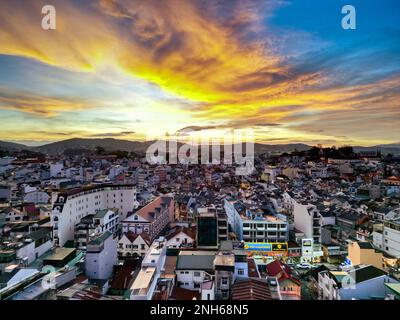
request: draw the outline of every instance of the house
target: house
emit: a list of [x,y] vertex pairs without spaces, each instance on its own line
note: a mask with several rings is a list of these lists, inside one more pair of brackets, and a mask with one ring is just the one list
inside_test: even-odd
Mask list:
[[3,211],[5,214],[5,222],[18,222],[23,221],[25,216],[24,212],[21,211],[15,208],[11,208],[11,207],[3,210]]
[[118,234],[119,230],[119,211],[116,207],[112,209],[105,209],[96,211],[95,215],[93,217],[93,222],[96,229],[96,233],[104,233],[105,231],[109,231],[113,233],[114,237]]
[[191,246],[195,243],[196,235],[196,228],[194,227],[189,228],[183,227],[176,227],[172,232],[166,235],[167,243],[167,248],[178,248],[187,246]]
[[277,284],[279,283],[266,279],[247,278],[249,279],[240,279],[236,280],[232,287],[232,292],[231,299],[234,300],[280,300],[279,293],[279,289],[272,288],[280,285]]
[[172,197],[166,196],[160,196],[122,221],[122,231],[125,233],[131,231],[136,234],[147,233],[152,240],[159,236],[162,231],[167,227],[168,223],[174,221],[174,201]]
[[371,265],[359,265],[349,269],[348,271],[329,271],[329,270],[320,272],[318,276],[318,296],[319,300],[361,300],[384,299],[389,292],[389,290],[385,284],[390,283],[398,283],[398,281],[390,277],[383,271]]
[[347,258],[351,265],[358,265],[362,264],[371,265],[379,269],[383,269],[383,254],[379,251],[374,248],[371,243],[367,242],[355,241],[348,240],[348,254]]
[[144,257],[148,251],[151,244],[150,238],[146,233],[136,234],[130,231],[128,233],[124,234],[118,242],[118,255],[124,257]]
[[175,286],[173,289],[169,298],[169,300],[200,300],[200,294],[199,292]]
[[181,250],[177,258],[176,267],[177,285],[182,288],[199,291],[202,283],[206,281],[212,280],[214,275],[214,261],[217,251],[195,250],[186,250],[188,251]]
[[113,272],[113,268],[117,263],[117,240],[113,238],[112,232],[107,231],[106,232],[94,239],[89,242],[87,246],[86,259],[85,270],[86,268],[86,275],[91,279],[102,279],[104,280],[110,278]]
[[283,300],[301,300],[301,284],[299,279],[295,276],[290,267],[283,263],[278,260],[276,260],[266,265],[266,271],[268,275],[272,277],[276,277],[279,283],[280,293]]
[[138,274],[130,288],[130,300],[151,300],[155,291],[158,281],[160,278],[161,272],[166,260],[166,241],[163,237],[158,239],[154,240],[149,250],[143,259],[141,268]]

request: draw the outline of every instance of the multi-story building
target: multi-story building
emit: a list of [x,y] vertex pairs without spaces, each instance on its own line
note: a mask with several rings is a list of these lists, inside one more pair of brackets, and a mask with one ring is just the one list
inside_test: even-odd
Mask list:
[[243,240],[246,242],[287,242],[289,237],[289,232],[288,223],[284,215],[266,214],[264,211],[257,207],[250,209],[245,207],[241,202],[235,201],[229,201],[225,200],[224,205],[225,211],[227,215],[228,222],[231,228],[235,233],[238,240]]
[[235,278],[235,255],[231,252],[220,252],[215,256],[214,263],[215,285],[215,295],[217,299],[226,300],[230,298],[231,288],[234,282]]
[[124,234],[118,242],[118,252],[119,256],[126,257],[144,257],[148,251],[151,243],[149,238],[146,233],[136,234],[132,232],[127,232],[129,233]]
[[246,242],[261,242],[266,243],[283,242],[287,242],[289,237],[288,223],[284,220],[275,216],[269,215],[264,215],[262,211],[255,211],[257,212],[248,211],[246,216],[242,216],[243,234],[242,240]]
[[184,251],[186,250],[181,250],[177,258],[176,267],[177,285],[180,287],[191,290],[200,290],[202,284],[207,281],[214,280],[214,260],[216,255],[219,251],[197,250],[192,250]]
[[[312,250],[312,260],[318,261],[323,255],[321,244],[322,241],[321,236],[322,220],[323,218],[316,206],[312,204],[306,204],[298,203],[296,200],[293,207],[294,225],[296,229],[301,231],[304,235],[304,239],[313,246]],[[303,242],[302,248],[307,247]]]
[[80,250],[86,250],[87,243],[96,235],[95,228],[93,221],[93,216],[95,215],[91,214],[93,215],[89,215],[82,218],[79,223],[75,225],[75,232],[74,236],[75,242],[75,246]]
[[383,228],[382,232],[373,232],[373,236],[374,246],[385,252],[387,254],[396,258],[400,258],[400,212],[396,211],[392,211],[390,214],[386,215],[383,224]]
[[116,207],[112,209],[108,209],[98,210],[94,216],[93,217],[93,222],[96,229],[96,233],[102,233],[106,231],[110,231],[114,236],[114,237],[118,235],[119,229],[119,224],[120,218],[119,211]]
[[154,240],[143,260],[141,268],[130,289],[130,300],[151,300],[157,284],[162,269],[165,263],[166,255],[166,241],[163,237],[158,239]]
[[113,272],[113,268],[116,264],[118,260],[117,253],[117,240],[113,238],[112,232],[107,231],[95,239],[90,241],[87,245],[85,269],[86,269],[86,275],[91,279],[109,279]]
[[98,186],[92,186],[84,188],[80,188],[58,194],[54,196],[52,213],[51,214],[51,220],[54,230],[54,239],[56,245],[63,246],[67,240],[74,240],[74,233],[75,225],[79,223],[82,218],[99,210],[115,208],[119,210],[120,220],[125,219],[129,212],[134,209],[136,201],[136,189],[131,185],[100,185]]
[[124,220],[122,222],[122,232],[127,233],[130,231],[136,234],[146,233],[149,237],[152,240],[159,236],[161,232],[165,229],[169,222],[174,221],[174,199],[169,196],[162,196],[157,198]]
[[226,214],[222,208],[214,207],[203,207],[197,209],[197,248],[213,249],[217,249],[221,242],[228,239],[228,222]]
[[354,265],[358,265],[363,264],[368,265],[372,265],[377,268],[382,269],[383,267],[383,255],[381,251],[377,251],[372,245],[371,243],[367,242],[355,241],[347,240],[348,246],[348,253],[347,260],[349,264]]
[[389,289],[384,285],[388,283],[398,283],[398,281],[390,277],[383,271],[370,265],[359,265],[352,268],[348,271],[332,271],[328,270],[320,272],[318,275],[318,296],[319,300],[370,300],[376,298],[384,299],[389,292]]

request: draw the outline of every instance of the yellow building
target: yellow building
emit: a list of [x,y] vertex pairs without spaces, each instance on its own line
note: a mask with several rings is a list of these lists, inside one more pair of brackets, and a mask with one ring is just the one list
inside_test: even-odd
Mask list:
[[355,241],[349,243],[348,248],[348,258],[353,266],[361,264],[368,265],[372,265],[379,269],[383,269],[383,256],[382,252],[377,251],[369,242],[359,242]]

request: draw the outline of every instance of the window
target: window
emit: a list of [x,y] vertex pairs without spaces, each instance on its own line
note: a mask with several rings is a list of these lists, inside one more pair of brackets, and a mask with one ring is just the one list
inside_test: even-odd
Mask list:
[[194,277],[200,277],[200,272],[194,272]]
[[244,276],[244,269],[238,269],[238,275],[243,276]]
[[226,278],[222,278],[221,281],[222,286],[223,285],[227,285],[228,283],[228,279]]

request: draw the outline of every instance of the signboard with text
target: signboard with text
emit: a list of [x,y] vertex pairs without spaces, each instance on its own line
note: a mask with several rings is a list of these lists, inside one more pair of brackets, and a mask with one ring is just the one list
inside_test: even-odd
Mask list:
[[245,242],[244,246],[245,250],[259,254],[262,254],[270,256],[275,256],[286,255],[288,250],[288,246],[287,242],[279,243],[263,243],[249,242]]

